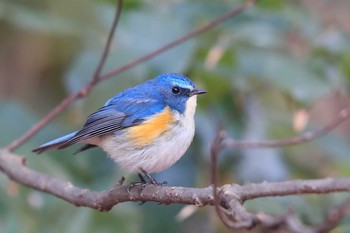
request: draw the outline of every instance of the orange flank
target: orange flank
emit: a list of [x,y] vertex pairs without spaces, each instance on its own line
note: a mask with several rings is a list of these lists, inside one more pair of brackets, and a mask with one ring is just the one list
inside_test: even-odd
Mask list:
[[174,118],[169,107],[167,105],[163,111],[155,115],[144,122],[144,123],[137,126],[130,127],[128,130],[128,136],[133,143],[137,146],[142,146],[146,145],[154,140],[160,136],[160,135],[168,130],[170,125],[174,122]]

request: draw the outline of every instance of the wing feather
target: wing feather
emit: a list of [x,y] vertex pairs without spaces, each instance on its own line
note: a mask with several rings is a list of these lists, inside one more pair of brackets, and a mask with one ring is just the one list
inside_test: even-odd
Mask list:
[[61,149],[67,147],[76,143],[78,143],[94,137],[105,135],[121,129],[129,126],[123,125],[123,121],[129,116],[125,113],[116,110],[113,106],[109,105],[110,106],[105,106],[101,108],[96,112],[90,115],[81,130],[78,131],[73,137],[68,140],[62,145],[58,148]]
[[129,98],[124,95],[118,95],[110,99],[101,109],[91,114],[88,118],[82,129],[46,143],[33,150],[34,152],[39,153],[55,149],[62,149],[67,147],[76,143],[81,143],[86,144],[76,152],[84,151],[91,148],[97,146],[88,140],[92,138],[110,134],[122,129],[141,124],[151,116],[162,111],[165,107],[164,103],[152,98],[146,99],[139,96],[131,98]]
[[106,135],[122,129],[141,124],[150,116],[156,113],[161,111],[165,106],[157,101],[151,99],[147,101],[145,100],[141,101],[133,99],[119,101],[117,105],[111,101],[110,104],[104,106],[94,113],[90,115],[81,130],[80,130],[73,136],[63,144],[58,147],[58,149],[62,149],[74,144],[84,142],[89,139],[95,137]]

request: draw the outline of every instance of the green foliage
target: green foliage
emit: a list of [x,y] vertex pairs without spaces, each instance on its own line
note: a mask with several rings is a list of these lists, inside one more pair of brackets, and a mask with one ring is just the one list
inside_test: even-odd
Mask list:
[[[169,184],[200,187],[209,185],[209,147],[219,129],[226,129],[229,135],[236,139],[249,140],[261,140],[286,138],[307,130],[320,128],[332,119],[340,107],[348,105],[348,95],[350,71],[350,41],[348,28],[342,24],[328,25],[322,13],[314,14],[318,9],[298,1],[263,0],[255,7],[201,35],[97,86],[87,98],[72,105],[53,122],[25,144],[17,152],[26,156],[30,167],[90,189],[103,190],[117,182],[121,175],[128,175],[97,149],[90,150],[76,156],[71,155],[76,148],[50,152],[40,156],[33,155],[29,151],[39,144],[79,128],[89,114],[118,92],[164,72],[177,72],[186,74],[209,93],[198,98],[197,131],[194,142],[184,158],[168,170],[156,175],[158,180],[167,180]],[[90,79],[100,58],[105,41],[115,10],[116,0],[73,1],[69,0],[23,1],[0,1],[0,132],[0,146],[5,146],[28,129],[62,98],[78,89]],[[4,176],[0,176],[0,231],[5,233],[22,232],[146,232],[197,232],[207,228],[220,232],[226,232],[217,219],[213,219],[211,207],[204,207],[182,222],[176,222],[175,217],[183,205],[160,206],[152,202],[141,206],[134,203],[120,204],[109,213],[101,213],[95,210],[75,207],[59,199],[10,182]],[[124,6],[121,21],[104,71],[109,71],[150,52],[237,6],[237,2],[222,0],[213,2],[209,0],[173,1],[144,1],[126,0]],[[342,129],[305,145],[275,150],[248,150],[224,151],[220,158],[220,183],[245,182],[258,182],[266,179],[275,180],[317,178],[349,175],[349,140],[348,125]],[[345,195],[313,196],[303,197],[269,198],[246,203],[249,209],[279,214],[286,212],[289,207],[297,211],[306,223],[315,224],[319,223],[330,206],[341,203]],[[299,131],[294,127],[296,112],[302,109],[308,111],[309,123]],[[347,218],[337,232],[347,232],[350,225]],[[258,175],[252,165],[258,163],[261,168]],[[126,182],[134,181],[137,177],[129,175]],[[331,4],[337,5],[338,0]]]

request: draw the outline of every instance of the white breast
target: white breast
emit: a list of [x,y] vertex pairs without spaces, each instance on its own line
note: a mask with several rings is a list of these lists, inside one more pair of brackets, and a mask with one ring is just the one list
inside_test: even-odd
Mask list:
[[197,96],[191,96],[187,102],[185,111],[182,115],[174,111],[175,119],[175,123],[164,133],[160,137],[150,144],[141,148],[137,148],[123,136],[123,131],[118,131],[116,135],[107,137],[99,143],[99,146],[105,150],[113,160],[126,170],[133,172],[139,172],[139,168],[141,167],[149,173],[159,172],[173,165],[187,150],[193,139],[195,129],[194,124],[194,115],[195,113]]

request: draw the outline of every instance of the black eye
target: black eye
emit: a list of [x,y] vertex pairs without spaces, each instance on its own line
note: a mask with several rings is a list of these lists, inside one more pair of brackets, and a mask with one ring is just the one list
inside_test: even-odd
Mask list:
[[172,92],[175,94],[179,94],[180,92],[180,88],[178,86],[174,86],[173,88],[172,86]]

